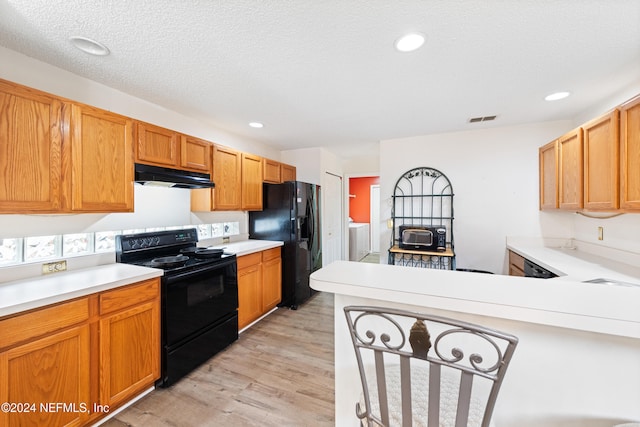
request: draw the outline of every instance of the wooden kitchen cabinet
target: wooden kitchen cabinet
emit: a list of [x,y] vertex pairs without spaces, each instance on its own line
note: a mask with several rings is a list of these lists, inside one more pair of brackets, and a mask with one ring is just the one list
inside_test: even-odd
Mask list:
[[[157,278],[10,316],[0,319],[0,402],[35,403],[37,412],[8,413],[0,410],[0,425],[33,425],[70,426],[87,425],[103,417],[141,392],[153,385],[160,375],[160,282]],[[51,412],[41,410],[40,404],[51,404],[66,403],[68,411],[54,406]],[[94,403],[107,410],[95,411]]]
[[262,253],[256,253],[242,256],[237,258],[238,270],[238,328],[241,329],[247,326],[262,315],[262,284],[263,280],[262,275]]
[[100,385],[100,404],[114,406],[121,404],[152,385],[160,376],[160,286],[158,278],[106,292],[100,295]]
[[215,185],[215,189],[199,189],[191,190],[191,211],[234,210],[241,210],[241,153],[230,148],[214,144],[212,151],[212,179]]
[[629,211],[640,211],[640,96],[638,96],[620,106],[620,155],[621,159],[620,166],[620,208]]
[[62,129],[63,125],[64,104],[62,100],[39,91],[5,81],[0,80],[0,157],[0,211],[4,213],[23,213],[56,212],[62,208],[63,189],[61,180],[63,161],[67,154],[64,150]]
[[136,162],[152,165],[171,168],[177,168],[180,164],[180,152],[179,148],[180,138],[180,133],[147,123],[138,121],[136,124]]
[[512,251],[509,251],[509,275],[514,276],[518,276],[523,277],[525,276],[524,269],[524,258],[518,254]]
[[70,134],[72,158],[72,173],[65,179],[71,195],[71,210],[81,212],[130,212],[134,211],[133,144],[133,120],[113,113],[87,106],[74,104],[71,108]]
[[559,208],[569,210],[579,210],[583,208],[583,135],[582,128],[578,128],[559,138],[558,142],[559,160],[559,176],[558,180],[559,196]]
[[242,161],[241,165],[242,169],[242,187],[241,196],[242,200],[241,207],[244,210],[262,210],[262,198],[263,194],[262,187],[263,176],[262,167],[262,158],[251,154],[242,153]]
[[619,208],[619,111],[617,109],[587,123],[582,126],[584,142],[584,208],[588,210],[614,210]]
[[282,163],[281,166],[281,176],[282,182],[291,181],[295,181],[296,179],[296,167],[294,166]]
[[277,184],[282,182],[281,173],[281,163],[270,159],[264,158],[263,161],[263,182],[269,183],[273,183]]
[[[0,411],[0,426],[20,425],[39,425],[72,426],[83,425],[88,421],[91,398],[90,392],[91,354],[89,316],[89,298],[82,298],[77,300],[27,312],[0,320],[0,402],[7,402],[33,405],[22,411],[12,412]],[[59,402],[75,405],[76,411],[53,407],[51,412],[46,412],[40,406]]]
[[539,177],[540,181],[539,188],[539,202],[540,210],[555,209],[559,208],[558,185],[558,141],[555,140],[539,148]]
[[263,283],[262,294],[262,311],[265,313],[276,307],[281,302],[282,296],[282,271],[281,248],[277,247],[262,252]]
[[181,168],[199,172],[211,174],[212,148],[212,144],[206,141],[193,137],[185,135],[181,135],[180,148],[181,149],[180,164]]
[[278,247],[238,257],[237,261],[238,267],[238,292],[239,296],[238,319],[238,328],[241,329],[247,326],[274,308],[281,302],[282,274],[281,247]]

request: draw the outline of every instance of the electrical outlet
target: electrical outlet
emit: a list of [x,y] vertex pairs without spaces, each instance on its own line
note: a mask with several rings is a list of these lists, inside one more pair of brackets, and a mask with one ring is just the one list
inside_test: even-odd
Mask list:
[[230,237],[226,236],[224,238],[223,236],[222,243],[225,244],[230,243]]
[[61,260],[63,261],[57,261],[49,263],[46,263],[42,265],[42,272],[43,274],[47,274],[59,272],[68,270],[67,269],[67,264],[66,260]]
[[599,226],[598,229],[598,240],[602,241],[603,239],[603,227]]

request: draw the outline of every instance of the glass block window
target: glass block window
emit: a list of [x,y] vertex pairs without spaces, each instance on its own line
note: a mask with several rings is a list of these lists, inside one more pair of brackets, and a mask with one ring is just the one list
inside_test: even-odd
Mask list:
[[209,224],[199,224],[201,225],[197,225],[198,237],[201,241],[201,239],[210,238],[211,236],[211,225]]
[[24,258],[26,262],[50,258],[59,255],[60,250],[59,240],[60,242],[60,236],[39,236],[35,237],[29,237],[25,238],[25,256]]
[[71,234],[63,235],[63,256],[85,254],[93,252],[92,238],[92,234],[88,233],[80,233],[78,234]]
[[21,248],[22,239],[12,238],[14,239],[0,239],[0,265],[7,264],[11,264],[18,263],[22,261],[22,246]]
[[222,223],[215,223],[217,224],[212,224],[212,236],[210,237],[223,237],[224,233],[224,228]]
[[100,253],[104,252],[115,251],[115,236],[120,232],[112,231],[106,232],[95,232],[95,252]]

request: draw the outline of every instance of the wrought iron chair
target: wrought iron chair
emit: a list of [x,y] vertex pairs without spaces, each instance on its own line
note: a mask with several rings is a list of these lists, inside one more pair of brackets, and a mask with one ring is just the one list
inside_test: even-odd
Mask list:
[[364,426],[411,426],[444,427],[489,426],[499,389],[519,339],[511,335],[472,324],[442,317],[396,309],[365,306],[348,306],[344,309],[359,368],[363,392],[356,406],[356,414]]

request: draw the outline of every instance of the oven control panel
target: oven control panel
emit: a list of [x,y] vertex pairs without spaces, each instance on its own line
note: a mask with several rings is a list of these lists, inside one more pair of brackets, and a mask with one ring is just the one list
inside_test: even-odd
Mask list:
[[141,233],[126,235],[116,236],[116,239],[123,253],[124,252],[135,251],[143,249],[150,249],[179,244],[190,243],[195,243],[198,241],[196,229],[188,229],[186,230],[174,230],[158,232]]

